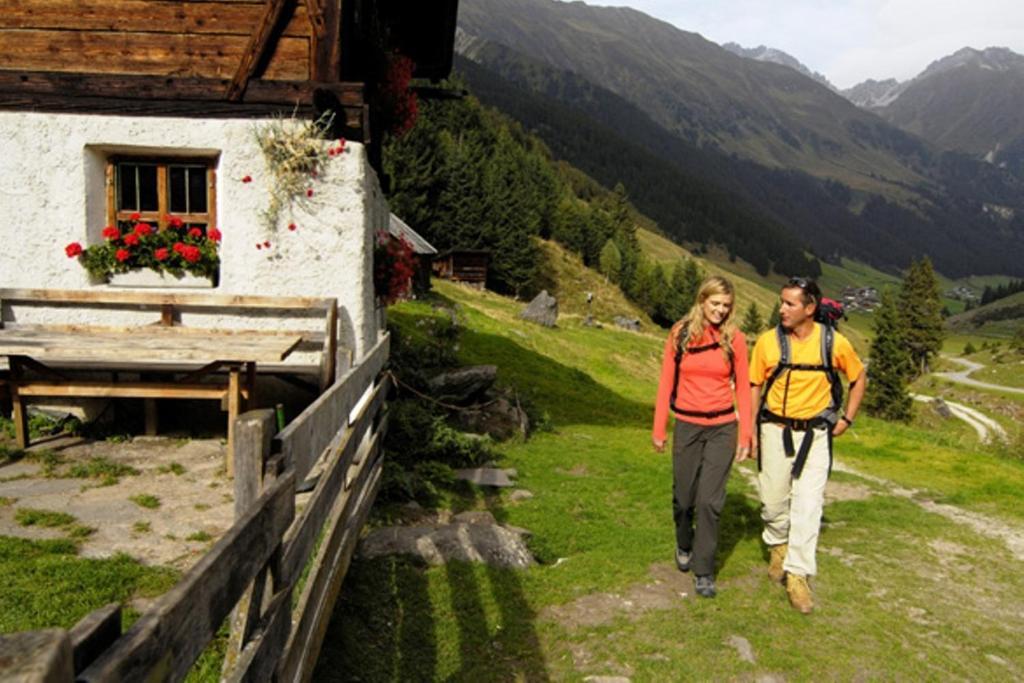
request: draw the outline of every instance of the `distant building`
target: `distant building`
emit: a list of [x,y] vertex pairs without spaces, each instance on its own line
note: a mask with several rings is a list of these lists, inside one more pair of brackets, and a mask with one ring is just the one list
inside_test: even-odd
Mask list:
[[463,249],[450,249],[436,256],[433,262],[433,271],[434,275],[443,279],[466,283],[481,289],[485,288],[490,258],[490,252],[485,250]]
[[868,286],[870,287],[847,287],[843,289],[840,295],[840,299],[847,311],[858,311],[871,312],[880,304],[880,298],[877,288]]
[[391,213],[389,221],[388,232],[395,238],[404,239],[411,244],[417,256],[417,267],[413,279],[413,293],[422,293],[430,290],[430,279],[433,261],[439,251],[395,214]]

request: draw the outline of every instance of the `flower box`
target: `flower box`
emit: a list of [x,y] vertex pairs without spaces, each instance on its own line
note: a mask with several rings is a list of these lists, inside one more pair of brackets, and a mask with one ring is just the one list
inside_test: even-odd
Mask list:
[[142,269],[119,273],[115,273],[110,276],[109,283],[110,287],[155,288],[212,288],[214,285],[211,278],[184,273],[178,276],[165,272],[159,272],[148,269]]

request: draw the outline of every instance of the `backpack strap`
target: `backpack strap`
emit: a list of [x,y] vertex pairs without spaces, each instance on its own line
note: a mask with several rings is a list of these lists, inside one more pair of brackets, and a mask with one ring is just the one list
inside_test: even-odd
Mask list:
[[[707,418],[717,417],[733,412],[733,408],[707,412],[681,410],[676,405],[676,401],[678,390],[681,361],[686,353],[692,354],[706,352],[721,348],[721,345],[717,342],[699,346],[687,348],[689,329],[688,324],[684,321],[677,339],[674,361],[673,385],[670,397],[670,406],[673,411],[683,415]],[[731,376],[735,376],[734,364],[732,350],[727,348]]]

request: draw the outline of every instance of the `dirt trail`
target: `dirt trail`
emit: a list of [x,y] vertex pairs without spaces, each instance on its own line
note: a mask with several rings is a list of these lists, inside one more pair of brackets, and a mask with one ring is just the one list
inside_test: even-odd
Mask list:
[[[954,416],[962,420],[975,429],[981,442],[986,443],[991,441],[992,434],[1004,441],[1008,441],[1008,435],[1004,428],[996,421],[977,410],[961,404],[944,399],[943,400]],[[914,400],[922,402],[934,402],[935,397],[918,394],[910,394]]]
[[971,378],[969,375],[985,367],[983,364],[957,357],[947,356],[942,357],[946,359],[962,366],[965,369],[955,372],[935,372],[934,375],[941,378],[958,383],[979,388],[996,390],[1014,393],[1024,394],[1024,389],[1015,387],[1011,387],[985,382]]

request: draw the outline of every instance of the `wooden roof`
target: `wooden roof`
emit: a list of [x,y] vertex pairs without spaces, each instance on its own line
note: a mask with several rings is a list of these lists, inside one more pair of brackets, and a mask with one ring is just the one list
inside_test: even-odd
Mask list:
[[273,111],[309,113],[328,108],[343,112],[342,127],[367,132],[368,125],[364,94],[366,67],[373,61],[364,54],[379,48],[367,34],[373,16],[400,50],[421,64],[415,75],[434,78],[446,76],[451,66],[457,0],[410,3],[393,0],[58,0],[4,0],[0,16],[0,108],[142,114],[169,114],[203,116],[261,116]]

